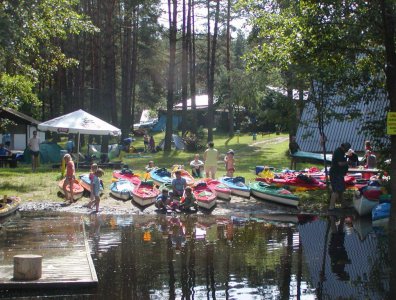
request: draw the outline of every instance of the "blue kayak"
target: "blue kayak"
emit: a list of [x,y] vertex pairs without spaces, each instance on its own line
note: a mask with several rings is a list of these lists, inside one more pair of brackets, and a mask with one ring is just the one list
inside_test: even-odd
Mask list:
[[155,169],[151,171],[150,172],[151,180],[158,186],[159,186],[165,183],[170,183],[172,182],[171,173],[165,168],[158,168],[160,169]]
[[238,196],[250,198],[250,187],[245,184],[245,178],[240,176],[237,177],[223,177],[219,178],[219,181],[225,185],[228,186],[231,191],[231,193]]
[[372,213],[372,222],[374,226],[386,226],[388,223],[390,215],[391,203],[386,202],[379,204],[373,208]]

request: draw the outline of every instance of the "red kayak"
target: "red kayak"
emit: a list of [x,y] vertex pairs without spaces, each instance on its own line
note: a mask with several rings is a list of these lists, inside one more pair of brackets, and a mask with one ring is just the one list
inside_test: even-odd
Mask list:
[[208,178],[204,179],[209,187],[210,188],[216,192],[218,198],[226,200],[230,200],[231,198],[231,191],[229,187],[217,180],[216,180]]
[[203,181],[199,181],[193,188],[193,193],[197,201],[199,206],[207,209],[211,209],[216,203],[216,198],[217,196],[215,191],[208,186],[206,182]]
[[[73,191],[73,197],[75,201],[83,196],[84,188],[82,187],[77,179],[74,179],[73,186],[72,185]],[[65,179],[61,179],[63,180],[59,181],[58,186],[62,194],[64,194],[63,187],[63,186]],[[66,187],[66,190],[69,194],[70,192],[70,187],[69,183]]]
[[136,186],[139,186],[141,182],[141,180],[139,176],[134,174],[133,173],[129,171],[129,172],[122,170],[120,171],[113,171],[113,177],[117,179],[124,179],[129,181]]
[[256,181],[263,181],[269,183],[278,187],[288,187],[291,191],[296,191],[315,190],[326,189],[326,184],[320,181],[313,177],[308,176],[300,174],[292,177],[280,178],[276,178],[270,179],[266,178],[256,178]]
[[138,186],[133,190],[131,192],[134,201],[140,205],[141,206],[146,206],[152,204],[156,201],[156,199],[159,194],[160,193],[158,189],[154,187],[153,181],[142,181],[139,186]]

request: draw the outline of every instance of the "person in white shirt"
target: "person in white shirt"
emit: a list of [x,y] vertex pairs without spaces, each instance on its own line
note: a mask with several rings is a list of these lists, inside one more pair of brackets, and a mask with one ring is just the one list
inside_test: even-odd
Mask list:
[[30,151],[32,156],[32,171],[35,172],[39,165],[39,163],[40,147],[39,149],[40,140],[37,136],[37,131],[34,131],[33,133],[33,137],[29,140],[28,145]]
[[197,178],[200,178],[203,172],[204,163],[199,158],[199,154],[195,154],[194,158],[195,159],[190,162],[190,165],[192,169],[192,175]]

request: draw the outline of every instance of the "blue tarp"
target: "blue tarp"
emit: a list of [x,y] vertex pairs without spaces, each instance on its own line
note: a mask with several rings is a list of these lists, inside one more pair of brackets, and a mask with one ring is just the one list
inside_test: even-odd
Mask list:
[[[161,115],[157,122],[152,129],[153,132],[157,132],[164,131],[166,127],[166,119],[167,119],[166,115]],[[176,130],[179,126],[182,120],[181,116],[173,116],[173,119],[172,124],[173,130]]]
[[[291,156],[296,158],[305,159],[309,159],[318,161],[323,162],[324,160],[324,155],[319,153],[310,152],[302,151],[298,151],[291,155]],[[328,162],[330,163],[332,159],[332,154],[326,154],[326,162]]]

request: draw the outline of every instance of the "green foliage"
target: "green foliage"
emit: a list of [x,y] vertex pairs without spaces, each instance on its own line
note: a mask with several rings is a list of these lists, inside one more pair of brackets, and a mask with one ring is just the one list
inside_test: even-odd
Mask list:
[[33,90],[35,83],[29,78],[23,75],[14,75],[14,76],[4,73],[0,75],[0,106],[2,106],[16,109],[24,103],[30,103],[34,105],[38,106],[40,102],[37,97]]
[[76,65],[76,60],[66,57],[60,46],[60,41],[67,39],[70,35],[96,31],[96,29],[84,15],[77,11],[78,0],[31,0],[27,1],[2,1],[0,5],[0,68],[1,75],[0,80],[1,105],[5,105],[17,108],[24,103],[28,103],[32,106],[38,107],[39,103],[35,86],[40,78],[48,78],[60,67]]

